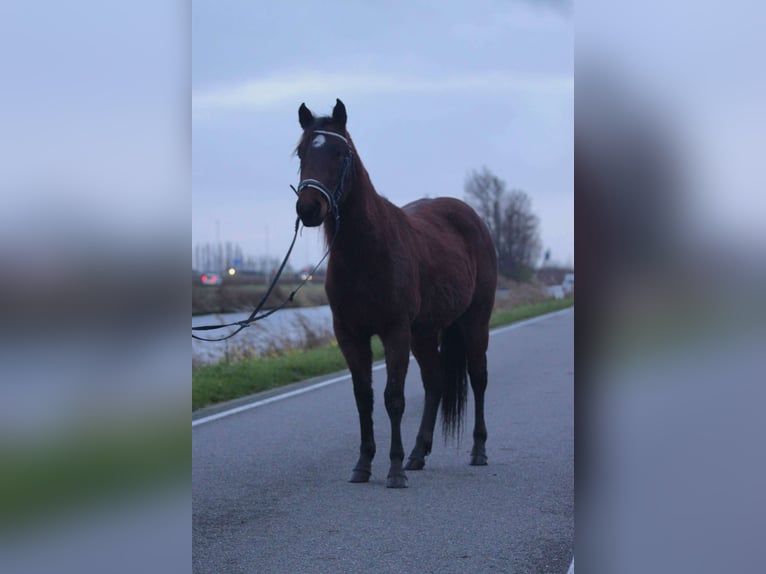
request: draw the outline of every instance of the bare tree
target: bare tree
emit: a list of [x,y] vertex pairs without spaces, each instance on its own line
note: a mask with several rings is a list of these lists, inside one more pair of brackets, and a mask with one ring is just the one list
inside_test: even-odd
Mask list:
[[502,204],[506,186],[505,182],[492,173],[484,166],[480,172],[473,170],[466,179],[464,187],[467,201],[472,205],[487,224],[496,247],[501,244],[502,226]]
[[[236,265],[239,269],[248,270],[257,270],[256,260],[251,256],[245,253],[239,244],[228,241],[225,244],[221,242],[213,243],[197,244],[194,248],[194,264],[199,271],[210,271],[223,272],[229,267]],[[265,268],[273,265],[271,264],[267,265],[260,262],[258,264]],[[268,258],[270,263],[272,258]]]
[[521,190],[507,190],[505,182],[484,167],[479,171],[472,171],[467,177],[464,188],[467,200],[487,223],[497,251],[499,271],[503,275],[520,280],[528,280],[532,275],[535,263],[541,253],[541,244],[539,236],[539,220],[531,208],[531,202],[527,194]]
[[539,258],[541,250],[541,244],[539,236],[539,218],[532,212],[531,202],[526,193],[521,190],[511,190],[507,195],[503,221],[503,238],[502,245],[504,250],[505,270],[510,277],[527,280],[531,277],[535,263]]

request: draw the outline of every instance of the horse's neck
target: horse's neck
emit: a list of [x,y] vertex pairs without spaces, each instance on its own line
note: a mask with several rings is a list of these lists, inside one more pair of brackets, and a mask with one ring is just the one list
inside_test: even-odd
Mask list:
[[[395,218],[397,208],[378,195],[363,167],[359,165],[360,169],[351,186],[347,190],[347,197],[341,202],[338,235],[332,250],[341,252],[351,257],[366,257],[384,249],[386,244],[387,227]],[[325,224],[326,238],[329,244],[335,235],[336,229],[336,222],[333,218]]]

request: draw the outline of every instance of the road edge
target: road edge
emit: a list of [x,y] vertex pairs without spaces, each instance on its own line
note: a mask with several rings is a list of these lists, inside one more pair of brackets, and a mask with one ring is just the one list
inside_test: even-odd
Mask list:
[[[192,413],[192,428],[268,404],[312,391],[349,379],[351,374],[346,370],[341,371],[274,388],[222,403],[199,409]],[[549,319],[573,311],[574,305],[569,307],[513,323],[490,330],[490,336],[513,330]],[[385,362],[381,360],[373,364],[372,370],[375,371],[385,368]]]

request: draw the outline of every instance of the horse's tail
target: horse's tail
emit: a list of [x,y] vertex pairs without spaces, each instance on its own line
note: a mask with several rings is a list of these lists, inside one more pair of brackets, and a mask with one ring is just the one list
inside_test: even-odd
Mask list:
[[467,366],[465,346],[463,334],[459,325],[453,323],[442,332],[440,351],[441,360],[445,376],[442,391],[442,423],[445,440],[450,437],[459,439],[467,398]]

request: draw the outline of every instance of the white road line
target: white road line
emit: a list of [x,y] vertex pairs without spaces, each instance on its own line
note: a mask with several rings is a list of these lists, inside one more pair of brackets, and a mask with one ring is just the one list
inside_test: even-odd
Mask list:
[[574,556],[567,572],[567,574],[574,574]]
[[[350,378],[350,372],[312,385],[280,394],[201,418],[192,421],[192,427],[194,427],[275,402],[322,388]],[[495,329],[490,332],[490,336],[506,332],[546,320],[563,314],[572,310],[572,307],[518,322],[508,326]],[[385,368],[385,363],[381,362],[372,367],[373,371],[379,370]],[[413,357],[410,354],[410,361]]]
[[[243,405],[205,417],[198,419],[192,421],[192,427],[216,420],[281,400],[295,396],[327,386],[331,385],[346,379],[350,378],[350,372],[315,384],[277,395],[268,398]],[[385,368],[385,363],[380,363],[372,367],[373,371]]]

